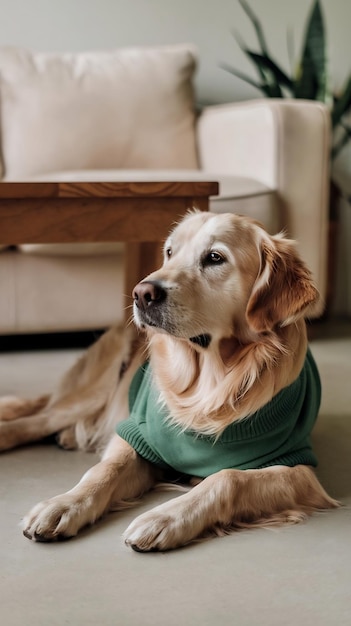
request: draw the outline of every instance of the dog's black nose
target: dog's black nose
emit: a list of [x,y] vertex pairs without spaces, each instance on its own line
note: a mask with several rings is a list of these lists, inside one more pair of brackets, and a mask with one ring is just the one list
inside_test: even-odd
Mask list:
[[156,281],[143,281],[136,286],[133,291],[133,298],[138,308],[145,311],[148,307],[157,305],[161,303],[165,300],[167,296],[167,292],[162,286],[160,282]]

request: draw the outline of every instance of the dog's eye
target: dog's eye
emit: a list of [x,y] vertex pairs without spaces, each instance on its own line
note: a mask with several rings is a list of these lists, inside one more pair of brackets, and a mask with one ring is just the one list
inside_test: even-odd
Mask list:
[[211,251],[205,256],[204,261],[204,265],[219,265],[225,262],[225,258],[219,253],[215,251]]
[[168,249],[167,247],[165,251],[165,255],[168,259],[169,258],[172,256],[172,250],[169,246]]

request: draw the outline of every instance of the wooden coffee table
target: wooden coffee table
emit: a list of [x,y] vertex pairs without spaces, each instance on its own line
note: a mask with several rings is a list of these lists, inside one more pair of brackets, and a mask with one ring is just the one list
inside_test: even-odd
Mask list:
[[136,283],[159,265],[161,260],[161,243],[165,238],[173,223],[181,218],[189,208],[195,207],[203,211],[208,210],[208,196],[218,195],[218,182],[201,182],[42,182],[24,183],[6,182],[0,183],[0,243],[12,245],[26,243],[108,242],[117,241],[126,242],[125,293],[129,303],[132,290]]

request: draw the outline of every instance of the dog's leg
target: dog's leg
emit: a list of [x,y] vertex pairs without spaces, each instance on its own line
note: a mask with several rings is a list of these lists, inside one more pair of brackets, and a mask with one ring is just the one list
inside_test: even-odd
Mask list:
[[159,506],[136,518],[127,529],[124,536],[126,543],[137,551],[166,550],[182,546],[212,530],[227,529],[257,525],[296,523],[315,511],[338,506],[338,503],[328,496],[309,467],[299,465],[293,468],[279,466],[258,470],[224,470],[208,477],[186,494]]
[[26,537],[39,541],[52,541],[59,538],[67,538],[76,535],[78,531],[88,524],[92,524],[120,501],[136,498],[152,488],[157,478],[157,470],[149,463],[141,458],[132,447],[118,436],[114,435],[101,461],[87,472],[73,489],[36,505],[23,520],[23,532]]
[[65,396],[57,400],[54,404],[50,404],[41,411],[33,415],[16,419],[0,421],[0,452],[19,446],[39,441],[44,438],[74,426],[80,421],[85,422],[88,426],[95,423],[97,419],[103,419],[105,411],[111,402],[110,396],[117,398],[124,411],[124,415],[118,415],[118,406],[116,410],[116,422],[128,415],[128,408],[124,406],[124,399],[128,397],[128,386],[137,368],[141,363],[139,354],[135,356],[121,380],[117,379],[118,369],[114,380],[108,380],[108,385],[99,379],[90,385],[73,390]]
[[[4,451],[18,446],[34,442],[73,426],[79,422],[94,420],[98,416],[102,416],[107,405],[122,384],[126,387],[125,381],[130,381],[134,372],[141,363],[142,341],[135,340],[134,329],[129,329],[124,333],[117,327],[109,330],[94,344],[81,357],[68,371],[50,397],[45,396],[33,401],[10,397],[0,399],[0,451]],[[70,435],[70,447],[74,447],[73,439]],[[63,436],[63,442],[67,441],[67,436]]]
[[56,405],[52,405],[33,415],[16,419],[0,421],[0,451],[4,451],[19,446],[38,441],[59,431],[75,424],[78,420],[84,416],[89,417],[92,413],[94,414],[99,410],[103,410],[107,400],[99,395],[94,393],[94,388],[83,391],[79,389],[66,397],[58,401]]

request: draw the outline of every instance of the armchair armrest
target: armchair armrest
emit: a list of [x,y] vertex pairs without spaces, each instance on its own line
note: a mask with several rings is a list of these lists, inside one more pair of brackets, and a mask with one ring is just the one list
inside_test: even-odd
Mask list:
[[[211,106],[204,109],[199,119],[197,131],[200,166],[204,171],[255,178],[275,190],[278,196],[282,214],[282,223],[289,236],[297,240],[301,254],[312,271],[320,293],[325,299],[327,272],[327,246],[329,171],[330,121],[328,109],[320,103],[300,100],[274,100],[266,99],[240,103]],[[318,316],[324,308],[322,303],[313,314]]]

